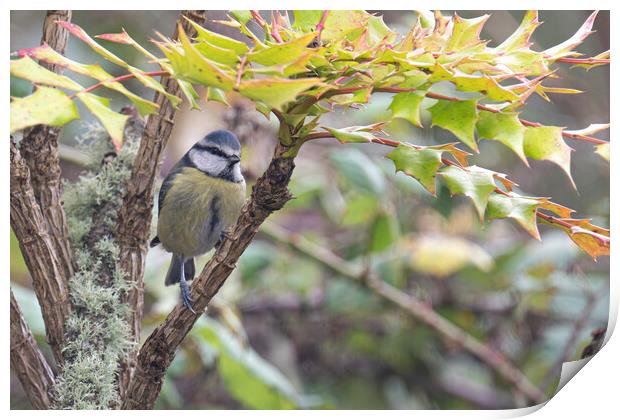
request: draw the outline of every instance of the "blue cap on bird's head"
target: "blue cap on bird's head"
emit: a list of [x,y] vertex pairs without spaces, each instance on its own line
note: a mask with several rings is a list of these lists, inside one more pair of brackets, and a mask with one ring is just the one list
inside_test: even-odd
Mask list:
[[224,149],[228,149],[232,151],[239,151],[241,148],[240,143],[236,136],[231,132],[227,130],[218,130],[210,133],[201,140],[200,143],[205,146],[212,145],[216,145]]

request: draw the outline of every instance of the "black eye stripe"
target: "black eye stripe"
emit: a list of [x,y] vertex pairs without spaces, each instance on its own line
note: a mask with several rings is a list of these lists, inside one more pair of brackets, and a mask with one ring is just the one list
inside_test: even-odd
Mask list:
[[230,158],[230,155],[228,155],[219,149],[219,148],[211,146],[205,146],[200,144],[196,144],[194,147],[200,150],[204,150],[214,155],[215,155],[226,158]]

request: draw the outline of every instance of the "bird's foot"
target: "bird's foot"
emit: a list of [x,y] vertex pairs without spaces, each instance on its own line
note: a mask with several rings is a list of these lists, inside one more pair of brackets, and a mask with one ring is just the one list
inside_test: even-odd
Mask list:
[[196,314],[195,310],[193,309],[192,304],[191,296],[188,283],[185,279],[184,279],[180,281],[181,296],[182,296],[183,305],[194,314]]

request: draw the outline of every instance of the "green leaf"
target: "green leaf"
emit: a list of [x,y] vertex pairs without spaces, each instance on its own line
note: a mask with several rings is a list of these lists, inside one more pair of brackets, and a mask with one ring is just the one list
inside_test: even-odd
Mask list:
[[204,56],[215,62],[227,67],[232,67],[236,65],[239,61],[239,55],[235,51],[215,46],[206,41],[202,41],[197,43],[193,44],[198,52]]
[[548,56],[551,61],[570,55],[574,55],[577,54],[571,50],[583,42],[589,35],[593,33],[592,28],[597,15],[599,11],[594,11],[587,19],[584,23],[571,38],[555,46],[544,51],[545,56]]
[[125,124],[129,116],[112,111],[109,107],[109,102],[108,100],[89,93],[83,93],[83,92],[76,95],[84,104],[100,121],[110,136],[112,142],[118,151],[121,147],[123,142],[124,130]]
[[308,46],[316,36],[315,34],[311,33],[312,34],[307,34],[284,43],[275,44],[259,50],[248,53],[247,56],[248,60],[266,66],[281,65],[289,63],[298,59],[306,52],[308,51]]
[[596,153],[609,162],[610,160],[610,146],[609,142],[604,144],[600,144],[596,145],[595,149],[595,153]]
[[180,47],[166,40],[165,46],[159,45],[161,49],[169,60],[174,76],[190,83],[195,83],[207,86],[213,86],[228,92],[233,88],[235,81],[232,75],[223,71],[216,63],[203,56],[190,41],[182,27],[179,25],[179,38],[181,42]]
[[502,102],[511,102],[521,99],[515,93],[503,87],[493,78],[486,76],[459,75],[452,78],[451,80],[459,90],[467,92],[481,92],[489,99]]
[[365,131],[359,130],[359,127],[349,127],[341,129],[330,128],[328,127],[323,127],[333,135],[336,139],[342,143],[367,143],[372,141],[375,137],[372,133]]
[[486,214],[489,219],[510,218],[514,220],[536,239],[540,240],[540,236],[537,225],[536,209],[541,205],[538,200],[526,197],[514,196],[509,197],[501,194],[493,193],[489,198]]
[[95,51],[109,61],[123,67],[127,67],[129,65],[126,62],[109,51],[99,44],[86,33],[81,27],[74,23],[63,21],[56,21],[56,23],[64,28],[91,47]]
[[527,157],[539,160],[547,160],[555,163],[562,168],[569,178],[574,188],[576,187],[572,178],[570,169],[571,153],[572,149],[565,143],[562,134],[562,127],[548,126],[540,127],[526,127],[524,142],[524,150]]
[[368,17],[367,34],[367,41],[369,46],[374,46],[382,42],[389,43],[393,42],[397,36],[385,23],[382,16],[372,16],[372,15]]
[[[101,82],[103,86],[116,91],[124,95],[135,104],[141,115],[147,115],[156,111],[158,107],[154,102],[144,99],[125,88],[125,86],[118,82],[112,82],[113,76],[107,72],[98,64],[87,65],[76,62],[65,57],[58,53],[47,45],[20,51],[18,55],[32,57],[42,61],[64,67],[72,71],[95,79]],[[137,71],[123,62],[133,72]],[[139,78],[143,80],[146,76]]]
[[[329,10],[321,36],[321,40],[326,41],[334,41],[342,39],[352,32],[366,26],[370,15],[364,11],[356,10]],[[298,29],[304,32],[309,32],[314,31],[321,19],[323,12],[322,10],[294,10],[294,21],[292,25],[294,29]]]
[[450,131],[465,144],[477,152],[478,152],[478,147],[474,136],[474,132],[478,116],[476,107],[477,103],[477,99],[472,99],[461,101],[454,101],[440,100],[429,109],[432,116],[432,125],[441,127]]
[[207,87],[206,98],[207,101],[214,101],[219,102],[227,106],[230,106],[227,100],[225,92],[217,88],[213,87]]
[[389,214],[385,212],[381,212],[375,219],[372,225],[371,231],[369,251],[378,253],[384,251],[396,243],[400,235],[400,230],[397,217],[393,214]]
[[41,66],[29,57],[27,56],[20,59],[10,61],[10,71],[11,75],[30,81],[36,84],[40,84],[73,90],[75,91],[84,89],[83,87],[69,78],[65,76],[57,74]]
[[304,79],[261,79],[242,81],[239,87],[239,91],[242,95],[254,100],[261,101],[268,105],[273,109],[281,110],[282,106],[295,99],[301,93],[313,86],[322,84],[319,78],[306,78]]
[[452,194],[463,194],[471,198],[481,220],[483,220],[486,208],[490,194],[495,190],[496,186],[494,179],[494,172],[476,166],[472,166],[462,169],[455,166],[449,166],[444,168],[439,172],[444,178],[447,186]]
[[529,40],[535,30],[541,23],[538,19],[538,11],[534,10],[528,10],[525,14],[520,25],[515,32],[497,47],[495,50],[507,52],[524,48],[529,48],[530,44]]
[[251,12],[248,10],[231,10],[230,12],[234,19],[243,24],[245,24],[251,20],[252,18]]
[[[186,17],[186,18],[197,31],[197,35],[196,39],[199,41],[204,41],[211,45],[222,49],[234,51],[239,56],[248,52],[249,48],[245,43],[211,31],[194,22]],[[247,19],[243,18],[243,23],[247,23],[251,19],[251,15],[249,11],[232,11],[233,16],[237,16],[234,12],[246,12]]]
[[520,121],[517,113],[495,113],[483,110],[479,112],[479,118],[476,126],[479,138],[499,141],[518,155],[527,166],[529,165],[525,156],[524,147],[524,140],[525,128]]
[[456,51],[479,44],[481,41],[479,36],[483,26],[490,16],[491,15],[486,14],[476,18],[469,19],[465,19],[455,14],[453,21],[453,30],[446,47],[446,51]]
[[10,132],[13,133],[16,131],[39,124],[54,126],[63,126],[71,121],[80,117],[75,102],[71,100],[67,94],[57,89],[40,86],[33,94],[26,97],[13,99],[10,104]]
[[405,119],[417,127],[422,127],[420,119],[420,105],[425,96],[425,92],[419,92],[416,91],[412,92],[404,92],[395,94],[389,107],[392,112],[393,118],[400,118]]
[[201,342],[205,342],[217,350],[217,364],[219,373],[227,390],[231,396],[248,408],[253,409],[291,409],[300,407],[302,403],[302,398],[289,380],[253,350],[244,345],[220,323],[210,318],[202,317],[192,332]]
[[441,164],[441,160],[442,150],[427,148],[420,148],[418,149],[402,144],[386,156],[393,161],[397,172],[401,171],[419,181],[432,195],[436,195],[436,188],[435,183],[436,173]]

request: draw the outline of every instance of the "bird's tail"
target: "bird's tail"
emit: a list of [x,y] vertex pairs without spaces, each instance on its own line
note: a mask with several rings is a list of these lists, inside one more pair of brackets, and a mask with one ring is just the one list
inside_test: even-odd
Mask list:
[[170,264],[169,268],[166,275],[165,284],[167,286],[174,284],[179,283],[183,274],[183,261],[181,257],[177,254],[173,254]]
[[176,254],[173,254],[168,271],[166,277],[165,281],[165,285],[167,286],[178,283],[181,281],[183,275],[187,281],[192,280],[195,274],[195,268],[194,259],[190,258],[185,261],[184,262],[182,257]]

